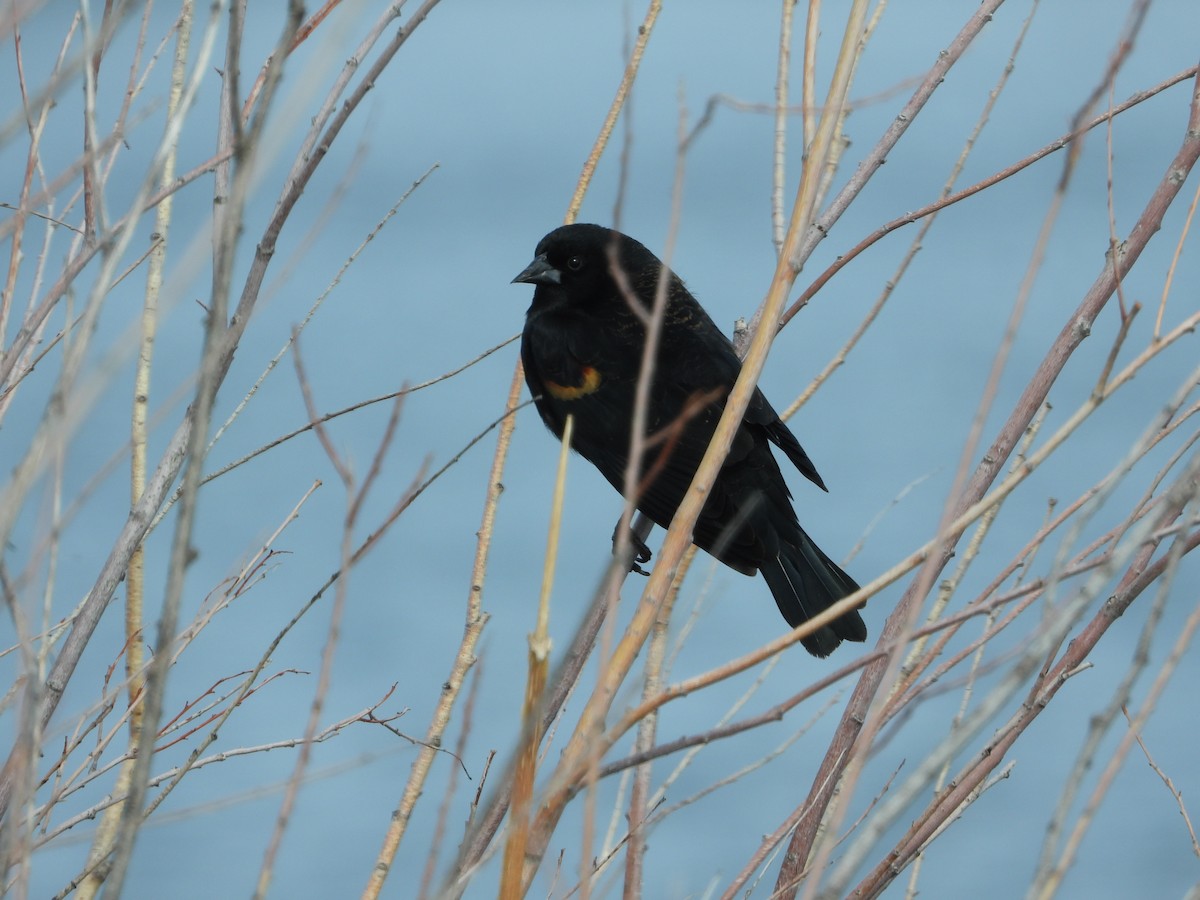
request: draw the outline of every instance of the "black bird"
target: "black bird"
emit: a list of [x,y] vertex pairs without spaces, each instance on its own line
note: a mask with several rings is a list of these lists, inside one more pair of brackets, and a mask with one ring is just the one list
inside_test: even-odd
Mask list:
[[[596,225],[576,224],[557,228],[538,242],[534,260],[513,281],[536,285],[520,344],[525,376],[543,421],[560,439],[568,413],[575,417],[573,446],[621,492],[628,460],[635,391],[645,340],[644,319],[651,309],[664,264],[642,244],[624,234]],[[775,443],[807,479],[826,489],[811,460],[761,392],[756,390],[694,529],[693,542],[732,568],[749,576],[761,571],[785,620],[794,628],[857,589],[858,584],[818,548],[799,525],[787,486],[768,444]],[[666,272],[666,306],[647,411],[648,448],[643,455],[636,507],[661,527],[667,527],[682,500],[709,443],[741,365],[732,345],[674,273]],[[844,640],[864,641],[868,632],[860,614],[851,610],[801,641],[811,654],[825,658]]]

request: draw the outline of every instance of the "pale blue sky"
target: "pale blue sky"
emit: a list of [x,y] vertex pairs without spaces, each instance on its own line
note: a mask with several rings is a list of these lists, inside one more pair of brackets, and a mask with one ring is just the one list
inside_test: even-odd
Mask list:
[[[268,284],[275,284],[243,340],[217,410],[222,421],[348,256],[418,176],[439,165],[350,269],[300,340],[317,404],[323,412],[442,374],[520,330],[531,289],[510,283],[543,234],[558,224],[621,74],[623,32],[643,11],[620,3],[494,3],[445,1],[411,39],[353,119],[285,229]],[[791,423],[831,489],[828,496],[789,476],[802,522],[833,558],[844,558],[881,511],[888,510],[847,568],[865,583],[931,536],[1063,161],[1060,153],[941,216],[879,320],[849,360]],[[397,727],[423,734],[457,643],[494,437],[486,438],[421,498],[354,572],[324,722],[369,706],[398,683],[384,710],[411,709]],[[269,534],[316,478],[325,482],[279,545],[289,551],[265,581],[217,619],[175,669],[167,709],[256,660],[266,643],[337,565],[344,493],[311,434],[212,485],[202,497],[184,617]],[[633,98],[628,183],[620,226],[660,254],[669,232],[680,96],[693,122],[714,94],[762,104],[773,99],[779,4],[667,3],[651,41]],[[1025,892],[1050,813],[1086,731],[1124,673],[1151,598],[1147,595],[1108,634],[1093,662],[1013,751],[1014,773],[930,849],[919,888],[926,896],[1008,898]],[[722,327],[751,314],[766,290],[774,260],[769,203],[773,118],[722,106],[689,155],[673,266]],[[475,781],[459,780],[444,846],[454,846],[489,750],[512,751],[541,567],[557,446],[529,408],[515,430],[485,595],[484,677],[464,761]],[[314,751],[313,773],[334,773],[306,785],[277,864],[274,897],[354,897],[364,885],[415,751],[381,729],[358,725]],[[170,814],[276,784],[292,770],[289,750],[216,765],[189,778],[139,841],[126,896],[193,898],[248,895],[279,803],[279,791],[175,820]],[[987,176],[1061,135],[1102,72],[1126,15],[1125,3],[1041,4],[1015,69],[959,183]],[[667,821],[650,836],[646,897],[696,897],[725,884],[804,795],[845,697],[778,761]],[[1012,48],[1030,4],[1006,3],[799,278],[801,286],[878,226],[936,198]],[[1197,874],[1174,801],[1138,755],[1128,761],[1066,881],[1062,897],[1180,896]],[[1048,497],[1069,503],[1111,469],[1195,364],[1195,343],[1185,342],[1159,359],[1085,425],[1076,449],[1047,463],[1006,508],[960,599],[985,586],[1044,518]],[[1104,130],[1088,137],[983,435],[989,442],[1052,340],[1102,267],[1109,234]],[[458,377],[408,398],[381,485],[362,515],[372,528],[426,460],[438,467],[500,413],[518,351],[514,343]],[[925,1],[890,5],[857,75],[854,97],[878,98],[850,114],[840,186],[975,5]],[[761,383],[781,409],[812,380],[874,302],[916,233],[911,226],[879,243],[837,276],[778,338]],[[327,82],[380,4],[348,2],[289,65],[238,261],[243,272],[312,108],[309,81]],[[705,670],[774,638],[783,628],[765,585],[702,561],[690,580],[684,610],[709,583],[702,614],[674,667],[678,677]],[[578,457],[571,464],[551,630],[561,649],[605,563],[620,498]],[[188,268],[188,235],[205,254],[211,191],[204,185],[179,197],[155,390],[158,404],[192,372],[209,273]],[[1115,231],[1125,235],[1179,145],[1190,91],[1184,83],[1119,119],[1113,131]],[[143,285],[136,277],[104,310],[98,345],[119,348],[112,364],[96,353],[92,373],[104,388],[81,429],[67,484],[75,492],[125,438],[131,362],[126,341]],[[1196,20],[1189,0],[1156,3],[1114,91],[1117,101],[1195,63]],[[128,507],[121,473],[108,479],[72,526],[58,588],[63,616],[88,587]],[[1199,675],[1194,656],[1185,662],[1145,734],[1157,760],[1189,798],[1200,795],[1189,687]],[[305,421],[291,360],[284,362],[210,457],[212,470]],[[227,749],[301,735],[316,674],[270,684],[221,733]],[[871,760],[853,806],[859,812],[899,765],[913,766],[943,734],[961,696],[956,683],[905,721]],[[819,710],[821,698],[751,738],[707,747],[669,791],[669,804],[695,793],[776,747]],[[1179,201],[1124,290],[1145,305],[1122,361],[1145,345],[1188,201]],[[1086,398],[1118,326],[1113,303],[1051,393],[1053,428]],[[439,760],[384,893],[413,897],[451,761]],[[54,720],[50,745],[89,703],[120,639],[114,606]],[[753,674],[666,708],[663,738],[706,730],[752,682]],[[787,653],[749,707],[764,710],[858,651],[844,646],[830,662]],[[316,673],[330,612],[319,606],[280,647],[271,667]],[[363,474],[387,417],[382,406],[332,425],[335,444]],[[22,26],[27,61],[43,73],[73,5],[52,3]],[[87,851],[82,840],[37,855],[32,895],[56,892]],[[30,384],[0,434],[0,458],[8,460],[40,416],[48,382]],[[1158,664],[1194,603],[1198,568],[1191,559],[1173,592],[1152,654]],[[579,218],[611,225],[618,181],[618,142],[603,161]],[[208,157],[218,82],[210,77],[180,154],[181,171]],[[1142,465],[1089,526],[1081,542],[1110,528],[1173,448]],[[1177,273],[1167,325],[1194,310],[1200,281],[1192,235]],[[131,130],[113,190],[140,178],[160,125]],[[46,157],[50,169],[78,153],[70,93]],[[246,57],[255,64],[277,30],[274,6],[255,4]],[[552,847],[577,865],[580,808],[570,808]],[[907,579],[864,610],[873,641]],[[169,528],[152,535],[149,578],[160,592]],[[0,147],[5,183],[17,184],[25,145]],[[820,70],[826,74],[839,30],[826,3]],[[1027,615],[993,649],[1018,645],[1037,616]],[[117,104],[126,73],[114,64],[105,103]],[[487,871],[466,896],[493,896],[496,872]],[[617,782],[600,789],[601,822],[606,824]],[[789,197],[800,171],[796,142],[788,159]],[[181,412],[173,408],[155,438],[159,450]],[[549,860],[531,896],[545,896],[553,871]],[[343,179],[348,183],[326,222],[318,220]],[[137,22],[125,23],[115,47],[132,41]],[[657,784],[675,759],[656,765]]]

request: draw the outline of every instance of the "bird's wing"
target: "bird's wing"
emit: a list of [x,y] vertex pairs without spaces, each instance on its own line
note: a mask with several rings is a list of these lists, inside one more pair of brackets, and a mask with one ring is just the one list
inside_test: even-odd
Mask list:
[[[741,370],[741,362],[730,343],[698,304],[688,294],[688,301],[672,307],[664,340],[664,356],[669,353],[673,356],[668,365],[669,370],[680,375],[678,387],[686,394],[717,390],[722,392],[719,403],[719,410],[724,409],[724,396],[732,387]],[[828,490],[813,463],[795,436],[779,416],[760,389],[756,388],[743,418],[743,429],[760,429],[763,435],[782,450],[801,473],[823,490]],[[754,441],[747,442],[739,433],[729,458],[735,461],[740,458],[738,449],[748,453]]]

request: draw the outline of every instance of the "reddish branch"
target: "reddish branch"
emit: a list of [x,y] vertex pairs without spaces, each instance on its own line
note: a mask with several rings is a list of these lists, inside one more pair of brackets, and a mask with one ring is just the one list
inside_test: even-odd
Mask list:
[[[1155,540],[1143,544],[1121,579],[1115,594],[1104,603],[1081,633],[1071,642],[1062,657],[1040,680],[1040,686],[1021,707],[1019,711],[957,776],[950,781],[950,786],[935,797],[893,849],[851,893],[855,897],[877,896],[913,858],[953,814],[1001,763],[1016,740],[1045,709],[1065,682],[1086,660],[1102,636],[1146,588],[1163,575],[1171,561],[1171,555],[1150,562],[1160,542]],[[1193,465],[1189,474],[1182,478],[1158,521],[1161,528],[1175,520],[1196,492],[1195,477],[1197,467]],[[1200,531],[1182,538],[1173,556],[1177,559],[1200,543]]]
[[[1090,333],[1093,323],[1115,291],[1118,279],[1124,277],[1137,261],[1200,156],[1200,75],[1194,80],[1189,118],[1182,144],[1123,245],[1123,252],[1108,261],[1074,313],[1070,316],[956,504],[954,517],[984,496],[1072,354]],[[838,781],[853,754],[862,749],[855,746],[889,662],[883,658],[868,666],[853,694],[803,806],[804,811],[785,856],[777,885],[780,897],[793,898],[817,837],[818,829]],[[902,598],[879,638],[880,644],[890,643],[905,629],[913,606],[921,601],[920,585],[931,585],[950,558],[961,532],[947,535],[941,554],[928,562],[933,571],[917,579]],[[1046,699],[1053,695],[1055,680],[1073,667],[1066,661],[1075,659],[1079,649],[1092,646],[1108,624],[1098,618],[1072,644],[1062,662],[1047,679]],[[1129,603],[1144,586],[1133,567],[1117,595]],[[943,810],[948,802],[961,803],[967,789],[961,782],[938,803]],[[990,771],[1007,750],[1012,740],[999,742],[990,752],[995,755]]]

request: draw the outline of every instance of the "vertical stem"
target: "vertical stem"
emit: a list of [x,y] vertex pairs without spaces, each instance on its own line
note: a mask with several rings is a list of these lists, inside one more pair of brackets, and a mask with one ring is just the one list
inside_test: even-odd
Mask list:
[[523,710],[523,737],[516,768],[510,814],[510,831],[504,854],[499,895],[504,900],[520,900],[524,893],[522,889],[522,871],[529,830],[529,808],[536,776],[538,753],[542,736],[541,704],[546,682],[551,643],[548,632],[550,599],[556,565],[564,496],[567,464],[574,428],[574,417],[568,414],[563,431],[547,543],[547,549],[535,628],[529,638],[528,677]]

